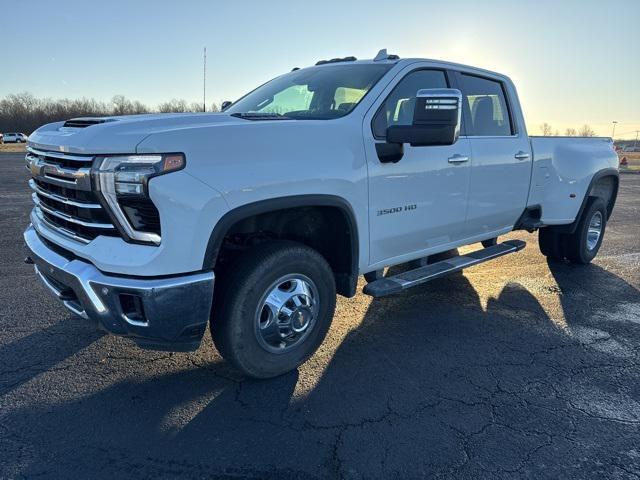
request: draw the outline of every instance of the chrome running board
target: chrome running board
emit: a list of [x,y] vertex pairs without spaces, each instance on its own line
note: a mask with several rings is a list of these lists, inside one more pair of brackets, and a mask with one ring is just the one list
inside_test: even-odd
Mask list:
[[389,277],[385,277],[367,284],[363,289],[364,293],[376,298],[401,292],[409,288],[420,285],[448,274],[462,270],[468,267],[512,253],[522,250],[527,243],[520,240],[508,240],[502,243],[441,261],[411,270]]

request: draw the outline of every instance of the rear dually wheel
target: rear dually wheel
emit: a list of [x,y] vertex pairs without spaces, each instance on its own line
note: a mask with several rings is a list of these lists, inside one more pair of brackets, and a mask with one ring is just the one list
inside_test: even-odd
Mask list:
[[572,263],[579,264],[588,264],[595,258],[603,241],[607,219],[607,210],[604,201],[600,198],[589,198],[589,201],[573,233],[561,233],[554,227],[544,227],[539,230],[539,246],[541,251],[547,258],[560,261],[565,259]]

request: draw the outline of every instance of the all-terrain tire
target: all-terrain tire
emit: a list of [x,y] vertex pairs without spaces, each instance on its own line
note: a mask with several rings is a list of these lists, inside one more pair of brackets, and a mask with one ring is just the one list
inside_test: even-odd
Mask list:
[[[289,372],[305,362],[316,350],[325,338],[334,314],[336,301],[336,291],[334,275],[327,261],[315,250],[299,243],[287,241],[270,241],[252,248],[242,255],[227,272],[223,278],[217,279],[211,322],[211,332],[214,343],[222,356],[247,376],[255,378],[270,378]],[[308,280],[316,292],[317,312],[306,336],[301,336],[299,342],[286,347],[281,352],[273,351],[273,346],[265,341],[260,329],[260,314],[265,297],[281,279],[291,275],[297,275]]]
[[564,242],[564,235],[559,233],[552,227],[544,227],[539,230],[539,246],[541,253],[551,260],[561,261],[565,258],[563,240]]
[[573,234],[565,235],[564,247],[567,259],[572,263],[579,264],[589,264],[597,254],[604,238],[607,218],[607,212],[605,202],[600,198],[592,198],[587,205]]

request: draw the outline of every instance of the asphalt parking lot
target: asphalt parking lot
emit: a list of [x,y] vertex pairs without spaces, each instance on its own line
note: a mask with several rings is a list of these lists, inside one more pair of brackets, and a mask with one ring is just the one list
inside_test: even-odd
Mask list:
[[361,295],[349,300],[340,298],[335,321],[322,349],[298,371],[270,381],[245,381],[218,357],[208,334],[199,350],[191,354],[142,351],[125,339],[101,335],[92,324],[70,315],[36,280],[32,267],[24,264],[22,235],[31,205],[22,154],[1,154],[0,165],[0,478],[350,478],[639,478],[640,469],[640,175],[622,175],[619,199],[597,260],[586,268],[548,262],[539,254],[536,235],[518,232],[508,236],[528,241],[525,250],[394,297],[376,300]]

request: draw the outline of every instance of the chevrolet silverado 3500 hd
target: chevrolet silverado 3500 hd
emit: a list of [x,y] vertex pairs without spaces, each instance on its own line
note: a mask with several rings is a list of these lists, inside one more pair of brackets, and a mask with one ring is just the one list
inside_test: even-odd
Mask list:
[[[336,294],[355,296],[358,275],[363,274],[368,282],[363,292],[376,297],[396,293],[456,270],[522,249],[525,242],[514,240],[498,243],[496,237],[516,229],[539,230],[540,249],[546,257],[581,264],[590,262],[598,252],[618,193],[617,158],[610,138],[529,138],[514,85],[506,76],[473,67],[422,59],[401,59],[382,50],[373,60],[333,59],[279,76],[214,114],[166,114],[74,119],[42,126],[29,137],[26,159],[35,205],[24,238],[37,275],[71,312],[96,322],[110,333],[129,336],[145,348],[192,350],[198,348],[209,321],[214,342],[223,356],[248,376],[265,378],[281,374],[302,364],[322,343],[334,314]],[[419,260],[434,254],[481,241],[484,248],[434,264]],[[384,278],[383,267],[412,262],[411,270]]]

